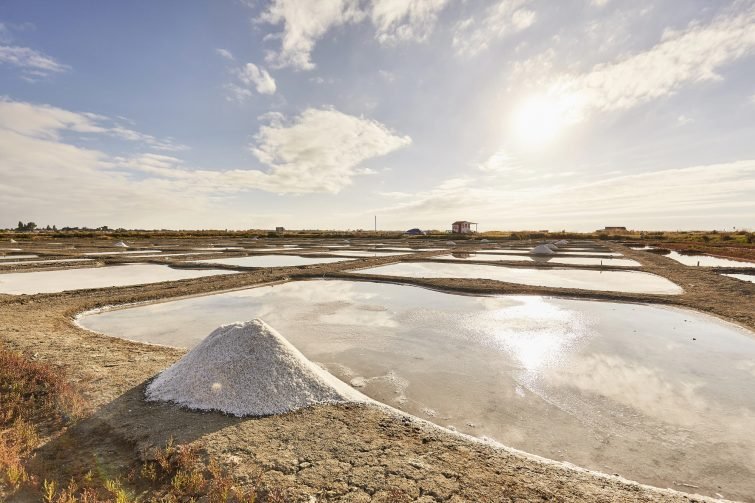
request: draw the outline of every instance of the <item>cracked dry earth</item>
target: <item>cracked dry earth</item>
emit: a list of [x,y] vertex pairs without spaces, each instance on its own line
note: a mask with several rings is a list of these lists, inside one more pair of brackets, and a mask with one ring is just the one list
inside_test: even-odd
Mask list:
[[[143,401],[143,389],[147,381],[182,356],[184,350],[136,343],[91,333],[76,326],[72,318],[81,311],[108,305],[158,300],[243,287],[270,282],[315,277],[346,277],[344,270],[355,267],[354,263],[276,269],[150,285],[31,296],[0,296],[0,344],[66,367],[93,407],[93,412],[59,437],[42,445],[31,462],[34,470],[61,481],[95,463],[105,472],[130,467],[150,446],[162,446],[172,436],[178,443],[199,442],[204,453],[232,469],[241,484],[251,484],[260,469],[264,484],[285,489],[286,501],[408,501],[487,502],[510,501],[704,501],[708,498],[644,486],[609,475],[602,475],[504,448],[496,448],[378,406],[364,405],[317,406],[289,414],[262,418],[235,418],[216,413],[200,413]],[[466,293],[548,294],[575,297],[673,304],[699,309],[755,330],[755,284],[723,277],[706,268],[689,268],[666,258],[611,244],[607,245],[642,263],[644,270],[665,276],[684,288],[685,294],[674,296],[612,293],[535,287],[480,280],[412,280],[408,283]],[[394,262],[400,258],[388,257],[358,261],[360,266]]]

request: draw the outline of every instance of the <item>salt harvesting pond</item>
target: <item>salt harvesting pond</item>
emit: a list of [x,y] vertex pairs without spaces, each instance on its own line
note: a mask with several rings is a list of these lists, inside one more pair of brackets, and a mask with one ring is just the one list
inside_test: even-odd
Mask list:
[[224,258],[200,260],[195,261],[195,263],[219,264],[246,267],[277,267],[322,264],[350,260],[345,258],[306,257],[291,255],[255,255],[253,256]]
[[740,267],[742,268],[755,267],[755,263],[751,262],[742,261],[723,258],[708,255],[682,254],[675,251],[671,251],[664,256],[672,259],[685,265],[692,266],[713,267]]
[[681,294],[683,289],[667,279],[650,273],[630,271],[597,271],[591,270],[516,268],[488,265],[428,262],[409,262],[407,263],[397,263],[354,271],[363,274],[382,276],[390,276],[414,278],[469,278],[488,279],[537,286],[586,289],[624,292],[666,294]]
[[694,492],[744,499],[755,492],[755,338],[755,334],[711,316],[687,310],[649,305],[576,300],[537,296],[465,296],[398,284],[314,279],[82,315],[78,320],[83,327],[113,336],[146,342],[192,348],[219,325],[262,317],[310,359],[374,399],[439,424],[540,455],[664,487],[695,487]]
[[0,274],[0,293],[11,294],[25,294],[50,293],[73,290],[135,285],[203,277],[221,274],[233,273],[234,271],[174,269],[164,265],[144,264],[128,264],[112,266],[48,271],[38,271]]
[[561,256],[557,255],[553,256],[539,256],[517,255],[502,254],[498,255],[477,253],[472,252],[468,253],[461,253],[446,254],[432,258],[442,260],[464,260],[494,262],[499,261],[515,261],[539,263],[569,264],[582,265],[600,265],[626,267],[640,267],[640,263],[630,259],[613,258],[581,257]]

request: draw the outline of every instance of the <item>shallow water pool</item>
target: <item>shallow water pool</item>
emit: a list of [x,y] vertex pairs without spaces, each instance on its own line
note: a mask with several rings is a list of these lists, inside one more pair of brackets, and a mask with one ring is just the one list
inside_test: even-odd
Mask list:
[[724,276],[732,277],[733,278],[744,281],[755,283],[755,275],[741,274],[724,274]]
[[88,256],[95,256],[118,255],[143,254],[154,254],[161,253],[161,250],[130,250],[128,251],[118,251],[96,252],[90,252],[82,254]]
[[198,260],[193,262],[198,263],[220,264],[247,267],[279,267],[320,264],[344,261],[347,261],[351,259],[339,258],[311,257],[304,257],[293,255],[255,255],[253,256]]
[[519,261],[539,263],[569,264],[580,265],[599,265],[629,267],[637,267],[642,265],[640,263],[630,259],[609,258],[567,257],[558,255],[552,256],[531,256],[509,255],[504,254],[498,255],[471,253],[453,253],[453,254],[438,256],[433,258],[441,260],[465,260],[488,261],[492,262],[499,261]]
[[685,255],[675,251],[671,251],[669,254],[663,255],[685,265],[691,266],[712,267],[740,267],[744,268],[751,267],[755,268],[755,263],[751,262],[746,262],[704,255]]
[[373,398],[434,422],[537,454],[664,487],[688,490],[682,483],[700,487],[693,491],[744,499],[755,492],[755,334],[697,312],[649,305],[560,299],[538,296],[462,296],[402,285],[341,281],[304,281],[162,303],[83,316],[79,322],[87,328],[115,336],[153,343],[192,347],[220,324],[260,317],[273,326],[311,360],[325,365],[329,371]]
[[174,269],[164,265],[144,264],[128,264],[122,265],[102,267],[48,271],[37,271],[0,274],[0,293],[13,294],[25,294],[48,293],[75,290],[144,284],[193,278],[232,273],[234,271],[202,270]]
[[487,279],[527,285],[639,293],[678,294],[682,293],[682,288],[665,278],[649,273],[630,271],[603,271],[568,269],[546,269],[524,268],[474,264],[426,262],[409,262],[386,265],[350,271],[368,275],[420,278],[464,278]]
[[385,251],[377,250],[373,251],[363,250],[330,250],[329,253],[343,256],[364,257],[379,257],[384,256],[405,255],[407,252],[397,251]]

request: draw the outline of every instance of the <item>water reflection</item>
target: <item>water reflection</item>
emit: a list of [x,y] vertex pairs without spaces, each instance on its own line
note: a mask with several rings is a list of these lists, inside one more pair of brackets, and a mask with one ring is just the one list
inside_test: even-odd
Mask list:
[[705,255],[699,255],[681,254],[675,251],[671,251],[665,256],[685,265],[691,266],[712,267],[755,267],[755,263],[722,258]]
[[413,262],[409,263],[398,263],[357,270],[359,273],[382,276],[392,276],[418,278],[463,278],[488,279],[530,285],[554,287],[645,293],[678,294],[683,291],[680,287],[663,277],[647,273],[630,271],[597,271],[591,270],[514,268],[488,265],[428,262]]
[[401,285],[338,281],[306,281],[225,293],[91,315],[80,320],[85,327],[117,336],[156,343],[192,347],[219,324],[262,317],[292,342],[303,354],[373,398],[435,422],[475,435],[490,437],[517,448],[666,487],[679,480],[693,481],[703,493],[743,498],[755,492],[755,411],[755,341],[753,335],[717,319],[689,311],[644,305],[581,301],[534,296],[461,296]]
[[148,264],[130,264],[95,268],[72,269],[51,271],[37,271],[0,274],[0,293],[15,294],[25,294],[48,293],[82,289],[135,285],[202,277],[220,274],[227,274],[232,271],[173,269],[167,266]]
[[194,261],[197,263],[202,263],[232,265],[246,267],[280,267],[306,265],[329,263],[350,260],[342,258],[307,257],[292,255],[256,255],[252,256],[223,258],[200,260]]

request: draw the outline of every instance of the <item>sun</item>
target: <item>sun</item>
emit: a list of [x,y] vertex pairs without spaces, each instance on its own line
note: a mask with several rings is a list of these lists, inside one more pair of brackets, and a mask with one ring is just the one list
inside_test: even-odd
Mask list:
[[529,96],[517,105],[512,116],[512,122],[511,126],[514,134],[519,143],[526,147],[541,147],[554,141],[560,136],[565,128],[575,122],[576,104],[574,97],[563,95],[559,96],[547,95]]

